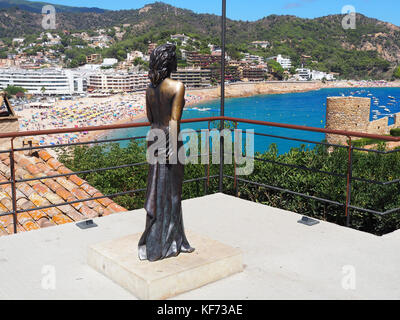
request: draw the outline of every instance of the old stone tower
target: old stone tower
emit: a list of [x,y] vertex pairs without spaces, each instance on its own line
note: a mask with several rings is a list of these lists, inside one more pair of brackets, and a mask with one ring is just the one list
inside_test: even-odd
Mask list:
[[[388,116],[374,121],[370,121],[371,98],[351,97],[327,97],[327,109],[326,128],[334,130],[342,130],[382,135],[390,133],[390,129],[400,127],[400,113],[395,114],[395,121],[394,125],[388,126]],[[348,137],[336,135],[326,134],[327,143],[347,145]]]

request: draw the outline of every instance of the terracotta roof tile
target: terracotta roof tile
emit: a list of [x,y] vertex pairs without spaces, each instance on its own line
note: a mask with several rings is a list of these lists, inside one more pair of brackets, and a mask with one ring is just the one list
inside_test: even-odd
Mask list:
[[71,192],[76,198],[80,200],[90,198],[90,196],[83,190],[79,188],[74,188]]
[[79,221],[85,218],[80,212],[75,209],[70,205],[66,205],[62,206],[57,207],[70,218],[74,221]]
[[0,201],[2,205],[4,205],[10,212],[12,209],[12,202],[11,198],[4,198]]
[[85,181],[77,176],[78,175],[71,175],[70,177],[69,175],[69,180],[76,184],[77,186],[81,186]]
[[52,158],[48,160],[47,163],[51,167],[56,170],[63,165],[61,164],[63,163],[61,163],[57,160],[53,158]]
[[73,173],[73,171],[69,169],[64,166],[62,166],[57,169],[57,170],[59,174],[68,174]]
[[17,216],[17,221],[21,224],[23,225],[23,223],[29,220],[32,220],[32,217],[26,212],[22,212],[24,213],[19,213]]
[[72,182],[68,180],[64,177],[60,177],[56,178],[56,181],[62,186],[66,189],[71,192],[73,189],[77,188],[77,185]]
[[27,198],[35,192],[35,190],[30,186],[27,183],[23,182],[25,183],[19,183],[17,186],[19,191],[20,190]]
[[5,230],[7,229],[5,229],[0,226],[0,237],[3,236],[8,235],[8,232]]
[[60,213],[63,213],[56,207],[49,207],[51,208],[41,209],[47,216],[51,218],[56,215]]
[[95,218],[99,216],[98,214],[99,213],[85,205],[83,205],[80,210],[80,212],[86,216],[86,217],[91,218]]
[[9,153],[0,153],[0,160],[3,161],[4,161],[4,160],[9,158]]
[[39,157],[45,161],[47,161],[51,158],[53,157],[48,153],[48,152],[44,150],[42,150],[38,151],[38,153]]
[[35,176],[36,175],[40,173],[40,169],[36,166],[33,164],[29,164],[25,167],[27,171],[31,174]]
[[60,204],[65,202],[61,197],[56,194],[52,192],[47,192],[44,196],[50,203],[55,204]]
[[29,200],[35,204],[37,208],[38,207],[41,207],[47,204],[45,203],[47,202],[45,198],[36,193],[34,193],[29,196]]
[[92,209],[95,210],[98,214],[99,218],[101,216],[103,216],[105,208],[103,206],[99,205],[98,205]]
[[62,213],[60,213],[56,215],[51,219],[57,224],[59,225],[61,224],[65,224],[74,221],[67,216]]
[[40,182],[36,182],[32,187],[40,196],[44,197],[45,194],[51,191],[49,189],[44,183]]
[[[121,212],[126,210],[108,198],[104,198],[97,200],[86,200],[91,197],[104,196],[98,190],[75,174],[66,177],[48,178],[46,177],[62,174],[74,173],[57,160],[46,151],[41,150],[30,156],[18,152],[14,153],[15,165],[15,174],[17,179],[29,179],[43,177],[47,179],[16,183],[17,210],[33,209],[39,207],[44,207],[55,204],[60,206],[19,213],[17,219],[17,228],[18,232],[28,231],[90,218]],[[12,188],[11,184],[0,185],[0,213],[12,212]],[[9,182],[11,174],[8,155],[0,154],[0,182]],[[0,216],[0,236],[14,233],[13,215]],[[78,200],[85,200],[84,202],[62,205],[65,203]]]
[[8,180],[10,179],[11,175],[10,167],[6,165],[2,162],[0,162],[0,171],[1,171],[3,176]]
[[92,198],[94,194],[99,192],[98,190],[87,183],[85,183],[80,186],[83,190],[85,190]]
[[44,182],[46,185],[48,187],[53,191],[55,192],[60,186],[54,179],[47,179],[45,180],[44,181]]
[[26,158],[21,158],[19,162],[18,163],[19,166],[25,168],[29,165],[30,165],[33,163]]
[[113,210],[109,208],[105,208],[104,211],[103,216],[107,216],[114,213],[114,211]]
[[[106,207],[110,205],[110,204],[114,202],[111,199],[107,198],[102,198],[95,200],[100,203],[102,206]],[[100,193],[96,193],[92,196],[95,197],[101,197],[105,196],[103,194],[99,192]]]
[[35,211],[30,211],[29,214],[35,221],[37,221],[44,217],[48,217],[47,216],[43,211],[39,210],[33,210]]
[[29,200],[25,198],[22,198],[17,201],[17,208],[20,210],[24,210],[31,209],[35,208],[35,205]]
[[128,210],[119,205],[113,202],[113,203],[110,204],[107,208],[112,210],[112,211],[117,213],[118,212],[125,212]]
[[4,205],[0,203],[0,213],[4,213],[9,211],[8,210]]
[[41,218],[41,219],[37,221],[37,224],[41,227],[39,228],[44,228],[54,226],[55,224],[54,222],[47,217],[45,217]]
[[65,200],[68,201],[68,199],[69,199],[73,198],[72,194],[64,188],[61,185],[60,187],[56,189],[56,194]]
[[27,231],[36,230],[36,229],[40,229],[40,226],[35,222],[31,220],[29,220],[27,221],[22,224],[24,229]]
[[[35,178],[34,176],[28,173],[25,174],[21,177],[24,179],[30,179]],[[30,185],[31,186],[32,186],[38,182],[36,181],[27,181],[26,183]]]
[[6,215],[8,216],[1,216],[0,219],[0,227],[1,225],[4,229],[5,228],[11,224],[13,223],[13,217],[10,215]]

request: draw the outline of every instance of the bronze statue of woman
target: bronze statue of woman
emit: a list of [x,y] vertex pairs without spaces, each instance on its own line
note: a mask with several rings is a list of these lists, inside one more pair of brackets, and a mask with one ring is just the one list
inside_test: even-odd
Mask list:
[[[182,187],[184,171],[184,164],[179,161],[170,161],[173,157],[178,158],[176,153],[184,144],[178,139],[180,130],[180,122],[185,102],[185,88],[183,83],[170,79],[171,73],[177,70],[176,46],[171,44],[166,44],[155,48],[150,57],[149,76],[151,83],[146,91],[146,105],[147,117],[151,124],[151,129],[163,130],[166,141],[164,150],[158,150],[158,155],[164,154],[166,158],[165,163],[159,162],[149,165],[146,200],[145,209],[147,213],[145,231],[140,239],[138,251],[140,260],[155,261],[178,255],[182,252],[189,253],[195,251],[189,244],[184,231],[181,203]],[[147,148],[151,147],[156,141],[148,141]]]

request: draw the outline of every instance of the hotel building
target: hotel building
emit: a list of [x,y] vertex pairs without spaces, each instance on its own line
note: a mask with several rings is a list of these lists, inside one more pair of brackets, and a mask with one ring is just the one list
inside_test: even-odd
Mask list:
[[146,89],[148,85],[149,81],[147,74],[141,73],[117,73],[113,72],[111,73],[103,72],[101,73],[96,73],[89,75],[88,80],[88,91],[107,92],[132,92]]
[[28,93],[33,94],[58,95],[66,95],[79,94],[86,91],[86,81],[83,75],[78,73],[74,73],[72,70],[54,69],[27,70],[23,69],[0,69],[0,88],[4,89],[10,86],[17,86],[26,89]]
[[211,81],[211,70],[207,69],[195,68],[186,68],[182,69],[178,69],[177,72],[171,74],[171,78],[175,80],[180,81],[184,83],[186,87],[194,88],[205,87],[210,85]]

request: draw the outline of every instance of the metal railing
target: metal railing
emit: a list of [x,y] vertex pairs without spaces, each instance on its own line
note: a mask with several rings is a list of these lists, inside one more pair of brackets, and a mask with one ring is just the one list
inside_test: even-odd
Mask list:
[[[233,122],[236,129],[239,123],[275,128],[281,128],[337,135],[348,137],[348,145],[333,144],[322,141],[313,141],[285,136],[281,136],[260,132],[254,132],[255,136],[281,139],[347,149],[347,172],[344,174],[316,169],[305,166],[290,164],[272,160],[263,159],[259,157],[253,157],[254,161],[268,162],[274,165],[284,166],[293,169],[298,169],[343,178],[346,182],[346,199],[344,203],[295,191],[272,185],[243,178],[237,175],[237,168],[234,160],[234,172],[233,176],[224,173],[224,165],[219,165],[219,175],[210,175],[210,163],[205,164],[204,176],[185,180],[184,183],[204,181],[204,193],[208,194],[209,180],[219,178],[219,193],[224,191],[223,178],[232,179],[234,183],[235,195],[238,196],[239,184],[242,183],[286,193],[343,207],[346,218],[346,225],[350,226],[350,209],[381,215],[386,215],[400,210],[400,208],[391,209],[383,212],[351,205],[352,193],[352,183],[356,181],[384,186],[399,183],[400,179],[389,181],[377,181],[353,176],[353,155],[355,150],[385,154],[399,152],[400,150],[387,151],[359,148],[354,146],[352,138],[369,138],[384,141],[400,141],[400,137],[386,136],[355,132],[319,128],[237,118],[221,116],[191,119],[182,120],[182,123],[191,123],[208,122],[208,130],[212,122],[222,123],[222,128],[226,121]],[[28,151],[36,151],[44,149],[89,145],[122,141],[145,139],[145,136],[141,136],[115,139],[107,139],[54,145],[34,146],[15,148],[14,140],[19,137],[27,137],[71,133],[150,127],[149,122],[114,125],[49,130],[6,133],[0,133],[0,139],[11,139],[9,150],[0,151],[0,154],[9,153],[10,167],[10,180],[0,182],[0,186],[8,184],[11,188],[12,210],[8,212],[0,213],[0,217],[9,215],[13,215],[14,233],[17,233],[18,214],[28,212],[107,198],[137,193],[147,191],[144,188],[82,199],[26,209],[17,209],[17,184],[27,182],[99,172],[146,165],[148,162],[143,162],[67,173],[48,176],[42,176],[24,179],[16,179],[15,152]],[[221,152],[220,162],[223,163],[225,154]],[[222,134],[222,139],[220,147],[224,146]]]

